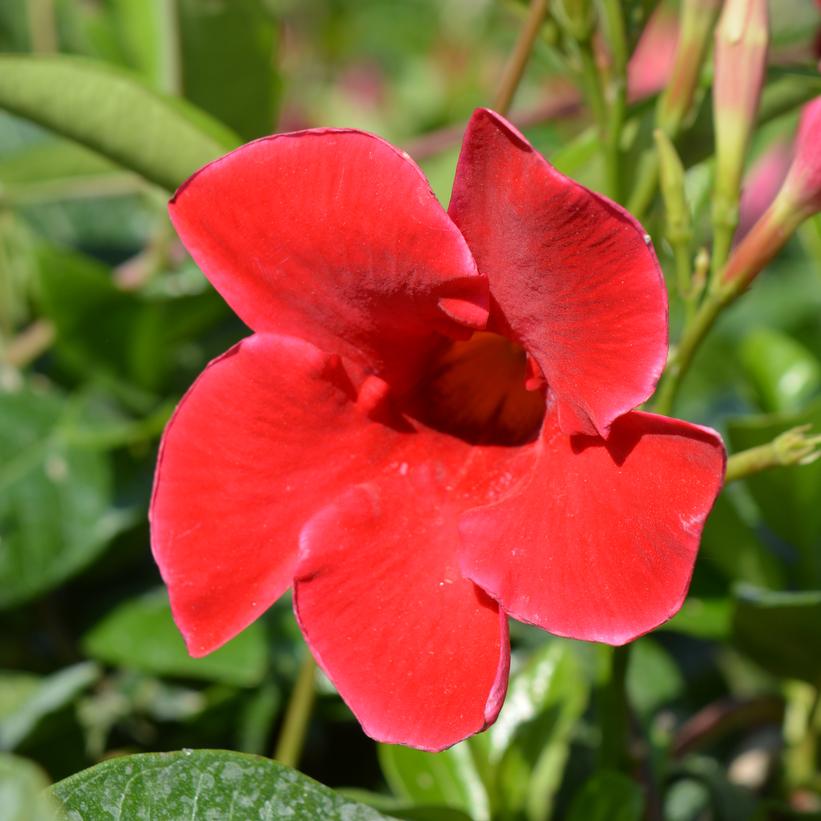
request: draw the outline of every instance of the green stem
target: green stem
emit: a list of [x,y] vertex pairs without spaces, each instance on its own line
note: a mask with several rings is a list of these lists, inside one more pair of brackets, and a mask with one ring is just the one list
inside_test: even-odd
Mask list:
[[27,7],[29,28],[32,51],[36,53],[55,53],[58,49],[57,32],[55,18],[54,0],[27,0]]
[[811,425],[806,424],[796,427],[781,434],[768,443],[733,454],[728,460],[725,484],[771,468],[795,465],[806,465],[818,460],[821,455],[821,435],[810,435]]
[[601,80],[592,45],[592,39],[588,38],[578,43],[577,55],[579,60],[581,73],[581,81],[584,95],[603,138],[607,138],[607,107],[601,84]]
[[643,155],[639,166],[637,182],[627,203],[627,209],[641,222],[652,204],[658,188],[659,176],[659,161],[657,152],[650,147]]
[[627,110],[627,66],[629,57],[626,30],[621,0],[604,0],[603,7],[605,24],[607,28],[612,55],[612,74],[609,86],[609,108],[607,120],[607,136],[605,160],[606,175],[609,194],[612,199],[621,201],[622,187],[621,137]]
[[619,647],[603,647],[608,671],[607,679],[601,690],[599,705],[599,721],[601,732],[601,743],[599,759],[600,769],[623,771],[629,770],[630,761],[629,740],[629,706],[626,685],[626,680],[631,644]]
[[275,759],[290,767],[297,767],[304,745],[306,733],[315,697],[315,686],[316,664],[311,654],[306,649],[306,654],[294,685],[274,755]]
[[536,39],[548,10],[548,0],[531,0],[527,16],[513,50],[504,70],[501,82],[493,103],[493,108],[499,113],[503,115],[507,114],[528,62]]

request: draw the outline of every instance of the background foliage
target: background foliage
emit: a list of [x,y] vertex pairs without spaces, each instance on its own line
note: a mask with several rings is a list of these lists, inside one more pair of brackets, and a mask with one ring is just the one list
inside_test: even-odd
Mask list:
[[[159,435],[176,402],[206,362],[247,333],[183,252],[164,213],[167,194],[200,165],[249,138],[316,125],[346,125],[376,131],[418,158],[442,201],[447,202],[463,123],[475,106],[489,104],[524,15],[524,5],[485,0],[3,0],[0,11],[0,351],[0,819],[50,819],[60,801],[86,819],[126,817],[161,794],[174,812],[272,817],[287,804],[311,818],[573,819],[821,817],[819,765],[821,654],[821,464],[773,470],[727,488],[709,522],[688,603],[674,620],[634,645],[627,679],[632,744],[624,767],[599,767],[606,664],[600,649],[513,624],[513,677],[506,707],[491,730],[438,755],[371,743],[325,679],[321,681],[299,769],[348,795],[343,797],[257,756],[270,756],[304,649],[286,600],[214,655],[194,661],[185,654],[150,554],[146,514]],[[733,451],[748,448],[802,422],[821,428],[821,225],[816,217],[720,323],[699,357],[681,395],[677,415],[721,429]],[[604,187],[596,139],[548,26],[535,48],[512,118],[554,163],[596,190]],[[773,80],[793,84],[795,99],[757,132],[753,156],[793,134],[800,101],[820,93],[810,48],[821,19],[807,1],[778,0],[774,21]],[[698,118],[680,142],[700,240],[705,242],[712,152],[707,75]],[[672,268],[658,204],[644,217],[667,270]],[[634,134],[648,133],[653,97],[630,108]],[[104,760],[106,793],[94,787],[102,770],[80,772]],[[221,748],[235,753],[190,753],[191,748]],[[179,750],[167,756],[118,756]],[[42,786],[65,778],[50,795]]]

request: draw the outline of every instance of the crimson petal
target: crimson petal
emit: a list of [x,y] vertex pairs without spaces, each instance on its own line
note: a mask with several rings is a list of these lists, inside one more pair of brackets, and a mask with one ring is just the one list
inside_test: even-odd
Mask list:
[[650,397],[664,365],[667,348],[667,295],[658,261],[641,226],[624,209],[558,173],[506,120],[487,110],[477,110],[468,126],[458,165],[449,213],[467,240],[481,273],[488,277],[492,298],[500,309],[492,316],[498,330],[512,335],[535,358],[556,397],[561,428],[567,434],[580,433],[606,435],[613,420]]
[[189,252],[236,313],[255,331],[289,334],[308,339],[323,349],[348,356],[397,381],[414,379],[405,372],[429,350],[431,330],[462,337],[466,328],[482,328],[487,320],[487,282],[478,275],[464,239],[443,210],[418,167],[404,154],[376,136],[353,130],[318,129],[264,138],[244,146],[200,170],[181,187],[169,206],[172,221]]
[[380,480],[353,488],[317,515],[304,529],[294,589],[295,611],[310,649],[371,738],[385,742],[405,744],[427,750],[442,750],[495,721],[506,690],[509,659],[507,620],[494,601],[459,572],[455,555],[459,506],[454,506],[443,488],[436,468],[421,464],[406,466]]
[[388,456],[397,434],[368,420],[353,404],[351,387],[337,357],[327,355],[305,341],[271,335],[250,336],[207,367],[184,398],[164,432],[151,507],[152,549],[169,589],[174,616],[192,655],[200,656],[214,650],[258,617],[291,583],[301,526],[332,497],[343,491],[349,481],[363,481]]
[[633,412],[615,421],[608,441],[595,437],[566,437],[561,433],[554,414],[547,420],[537,461],[527,482],[497,504],[465,513],[460,522],[462,571],[499,602],[509,615],[559,635],[622,645],[662,623],[680,609],[688,588],[703,525],[723,482],[725,452],[719,436],[709,429],[655,415]]

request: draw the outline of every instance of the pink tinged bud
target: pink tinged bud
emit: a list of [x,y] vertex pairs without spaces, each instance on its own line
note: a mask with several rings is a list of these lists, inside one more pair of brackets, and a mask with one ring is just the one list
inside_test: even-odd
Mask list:
[[714,113],[716,136],[717,173],[716,190],[733,201],[737,196],[749,137],[756,118],[764,77],[769,39],[769,20],[766,0],[726,0],[716,31],[714,63]]
[[671,73],[664,93],[660,99],[657,120],[659,127],[670,136],[675,136],[691,109],[713,28],[723,0],[683,0],[680,13],[680,34]]
[[736,289],[746,287],[758,273],[780,250],[801,223],[807,218],[821,210],[821,96],[804,106],[794,147],[794,157],[784,182],[774,201],[733,253],[723,276],[723,283]]
[[792,160],[792,147],[787,141],[777,141],[768,147],[753,165],[744,180],[739,208],[739,224],[735,239],[738,243],[750,230],[774,200],[785,179]]
[[673,69],[679,37],[679,27],[678,16],[670,11],[667,7],[661,6],[649,19],[630,59],[627,70],[628,96],[631,101],[640,100],[659,92],[667,86]]

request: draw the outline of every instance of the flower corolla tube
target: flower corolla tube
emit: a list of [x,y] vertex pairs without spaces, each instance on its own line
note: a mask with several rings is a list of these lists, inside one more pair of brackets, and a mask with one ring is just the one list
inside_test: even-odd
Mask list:
[[503,117],[478,109],[468,125],[447,213],[410,157],[375,136],[355,130],[319,129],[259,139],[204,167],[178,190],[169,211],[180,237],[209,280],[253,333],[210,364],[181,401],[162,438],[151,508],[152,549],[170,593],[173,615],[193,656],[206,655],[236,635],[292,586],[295,616],[314,656],[371,737],[431,750],[442,749],[493,723],[504,699],[509,667],[508,616],[559,635],[620,645],[660,625],[679,609],[688,589],[703,525],[722,484],[726,452],[713,430],[633,409],[652,394],[667,355],[667,303],[664,282],[648,236],[625,210],[560,174]]

